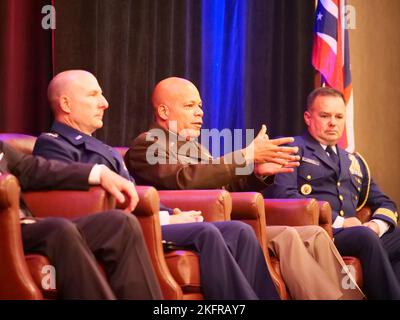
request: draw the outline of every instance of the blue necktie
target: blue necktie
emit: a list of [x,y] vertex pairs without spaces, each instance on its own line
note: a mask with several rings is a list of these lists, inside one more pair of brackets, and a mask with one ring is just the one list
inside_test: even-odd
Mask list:
[[329,154],[330,159],[339,167],[340,164],[338,163],[340,162],[339,159],[338,155],[335,152],[332,147],[332,146],[329,145],[327,146],[325,151]]

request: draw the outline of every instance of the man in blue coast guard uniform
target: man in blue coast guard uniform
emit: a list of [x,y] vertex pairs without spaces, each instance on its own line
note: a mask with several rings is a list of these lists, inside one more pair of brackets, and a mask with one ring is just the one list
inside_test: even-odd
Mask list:
[[[268,270],[262,250],[252,229],[246,224],[236,221],[228,221],[208,223],[197,223],[202,220],[201,212],[195,211],[183,211],[164,208],[173,215],[160,213],[163,239],[174,243],[179,246],[194,247],[200,256],[200,269],[203,293],[207,299],[279,299]],[[37,140],[33,153],[49,159],[56,159],[67,162],[80,162],[102,164],[124,177],[133,180],[126,168],[122,158],[115,150],[92,136],[95,131],[103,126],[102,122],[104,111],[108,108],[108,104],[96,79],[91,73],[80,70],[69,70],[55,76],[49,85],[48,94],[55,118],[51,132],[42,134]]]
[[[298,146],[302,164],[292,173],[277,175],[273,186],[264,195],[268,197],[281,198],[301,198],[308,197],[329,202],[332,208],[332,216],[334,235],[334,242],[342,255],[358,257],[361,261],[363,271],[364,291],[369,299],[400,299],[400,230],[397,226],[398,216],[396,205],[379,188],[372,178],[366,163],[358,154],[350,154],[336,144],[342,136],[345,124],[345,106],[344,99],[341,93],[331,88],[317,88],[309,95],[304,118],[309,131],[302,136],[296,137],[293,145]],[[372,209],[373,215],[370,221],[363,223],[356,217],[356,212],[366,205]]]

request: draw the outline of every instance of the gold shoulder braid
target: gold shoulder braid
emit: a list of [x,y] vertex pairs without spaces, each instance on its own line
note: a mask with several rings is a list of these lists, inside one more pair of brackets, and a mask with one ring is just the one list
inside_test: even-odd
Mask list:
[[367,177],[368,181],[367,190],[365,194],[365,196],[361,204],[356,209],[357,212],[361,210],[365,205],[367,201],[369,194],[370,190],[371,176],[369,167],[365,159],[357,152],[354,153],[360,158],[364,165],[366,169],[367,173]]

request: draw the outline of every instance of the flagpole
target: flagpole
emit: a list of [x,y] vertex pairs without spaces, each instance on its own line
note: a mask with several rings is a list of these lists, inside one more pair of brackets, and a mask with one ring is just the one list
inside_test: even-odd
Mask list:
[[[314,69],[315,70],[314,79],[314,88],[317,88],[323,86],[322,79],[320,72],[318,70]],[[315,6],[315,10],[316,11],[318,3],[318,0],[314,0]],[[314,16],[315,14],[315,12],[314,11]]]

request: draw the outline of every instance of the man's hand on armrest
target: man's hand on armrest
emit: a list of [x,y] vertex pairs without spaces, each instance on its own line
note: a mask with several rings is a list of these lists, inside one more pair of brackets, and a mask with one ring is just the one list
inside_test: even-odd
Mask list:
[[201,211],[197,211],[193,210],[189,211],[182,211],[178,208],[175,208],[172,215],[170,215],[170,224],[185,223],[201,222],[205,220],[201,214]]
[[[138,203],[139,199],[134,184],[128,180],[115,173],[103,165],[95,165],[89,177],[89,183],[94,184],[99,184],[107,191],[114,196],[119,203],[126,203],[126,207],[125,210],[131,212],[135,209]],[[95,176],[94,178],[92,172],[95,171]],[[96,175],[98,172],[99,176],[97,178]]]

